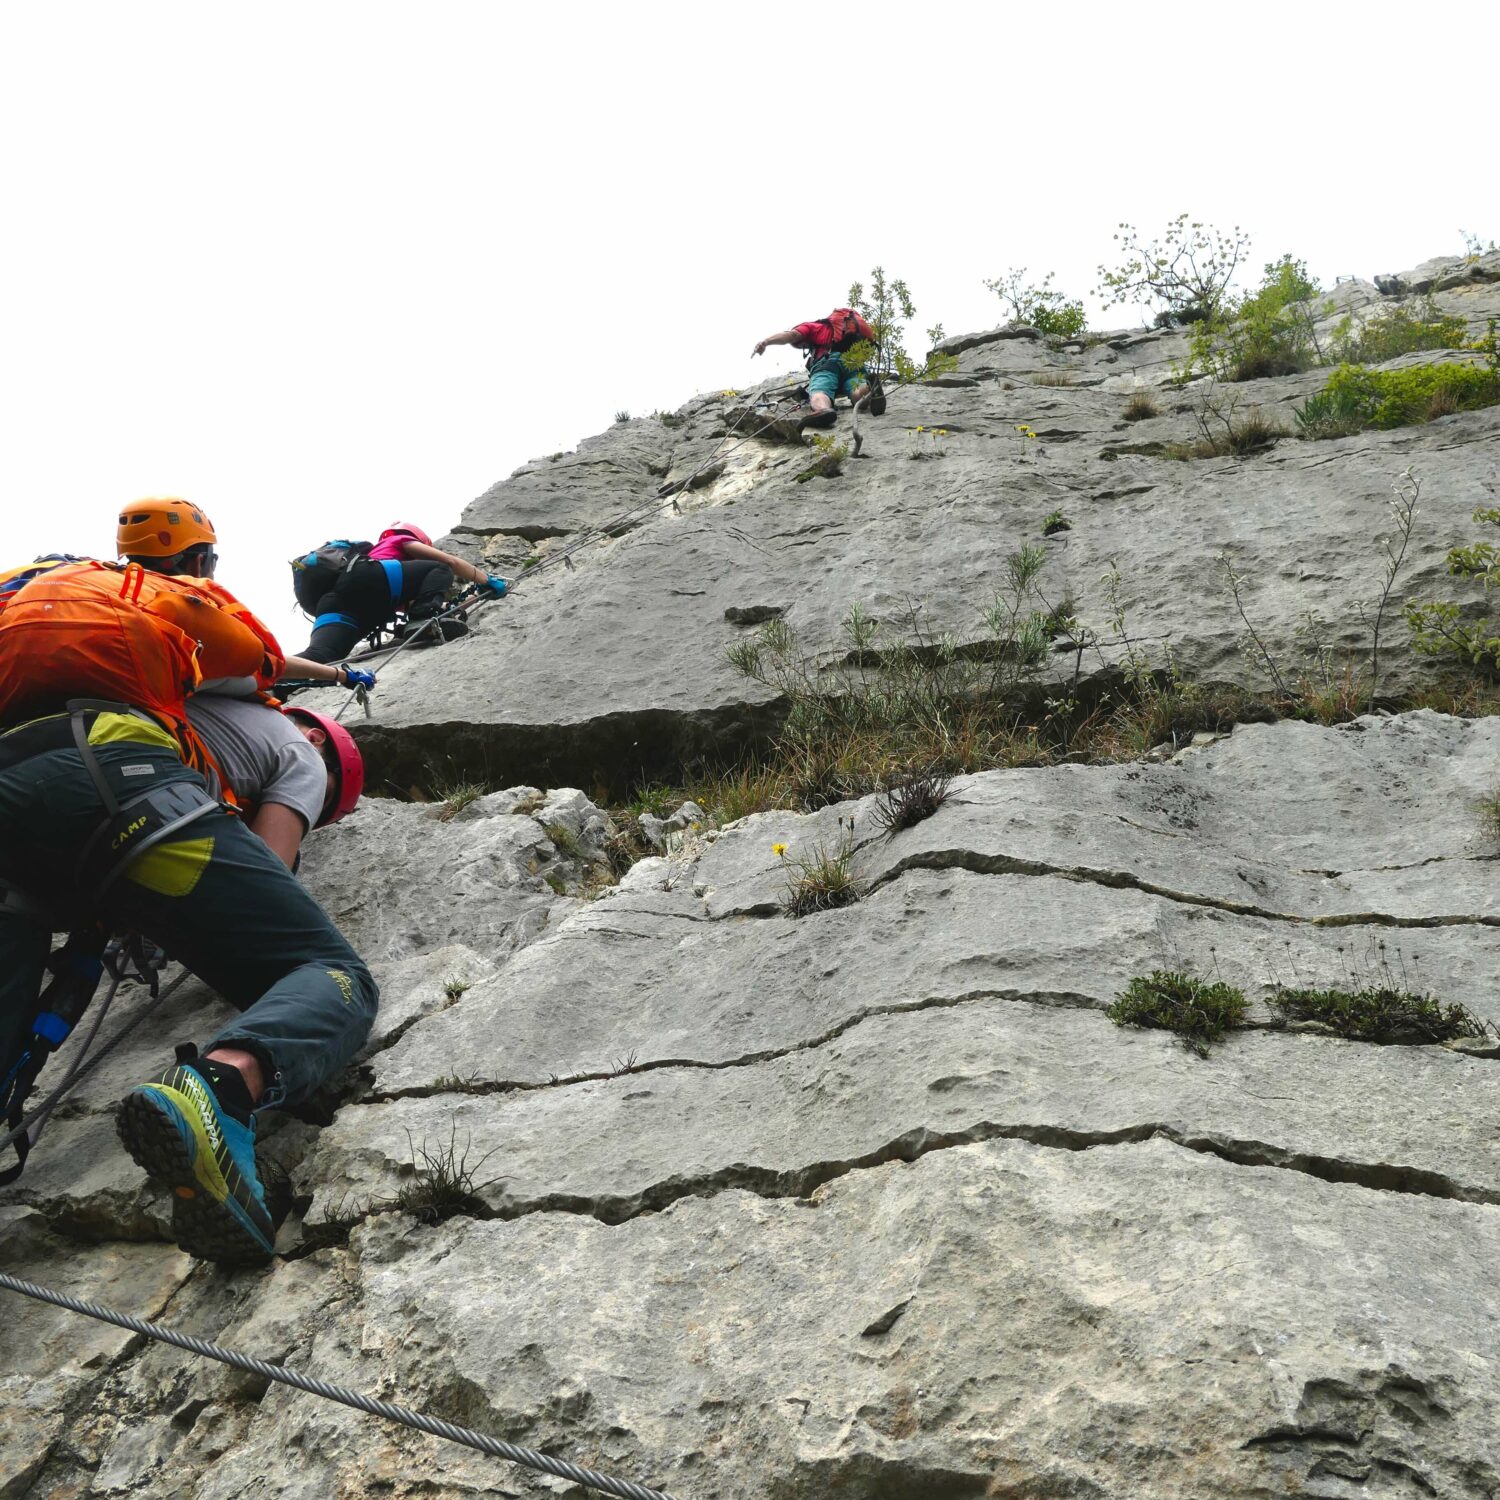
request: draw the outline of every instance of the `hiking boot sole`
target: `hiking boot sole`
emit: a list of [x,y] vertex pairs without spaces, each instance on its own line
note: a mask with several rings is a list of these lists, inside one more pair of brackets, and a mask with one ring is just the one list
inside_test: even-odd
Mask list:
[[[194,1132],[196,1150],[163,1105],[151,1099],[152,1086],[137,1089],[122,1102],[116,1131],[129,1154],[153,1182],[168,1188],[173,1200],[172,1233],[180,1248],[197,1258],[230,1265],[261,1265],[274,1254],[268,1227],[260,1228],[235,1198],[208,1141]],[[180,1110],[189,1131],[195,1110]],[[159,1089],[166,1096],[173,1090]]]

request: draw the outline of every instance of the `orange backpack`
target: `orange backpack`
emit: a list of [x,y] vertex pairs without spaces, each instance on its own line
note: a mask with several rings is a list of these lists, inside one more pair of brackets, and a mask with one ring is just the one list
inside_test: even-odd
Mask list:
[[158,718],[174,734],[186,764],[216,777],[226,794],[228,785],[186,717],[186,699],[201,681],[250,676],[265,695],[283,670],[284,659],[275,638],[246,608],[213,581],[151,573],[136,565],[88,561],[59,565],[38,574],[4,599],[0,612],[0,725],[61,711],[69,699],[90,697],[127,703]]

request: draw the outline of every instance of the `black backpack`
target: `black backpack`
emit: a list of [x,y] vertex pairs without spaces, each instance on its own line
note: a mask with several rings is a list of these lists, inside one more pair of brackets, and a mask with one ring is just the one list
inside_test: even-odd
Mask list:
[[374,544],[367,541],[341,540],[329,540],[312,551],[291,560],[295,596],[300,607],[309,614],[316,614],[319,603],[335,585],[339,577],[356,563],[366,558]]

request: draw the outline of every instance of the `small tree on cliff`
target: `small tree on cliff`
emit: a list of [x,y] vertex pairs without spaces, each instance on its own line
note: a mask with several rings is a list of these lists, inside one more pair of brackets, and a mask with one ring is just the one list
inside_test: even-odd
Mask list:
[[870,274],[868,297],[863,283],[855,281],[848,292],[848,305],[863,316],[876,333],[876,343],[860,342],[842,355],[846,367],[854,371],[863,368],[883,380],[908,384],[954,369],[957,359],[931,351],[942,340],[944,331],[940,323],[925,331],[929,352],[920,364],[909,354],[905,342],[908,324],[915,316],[914,302],[904,281],[898,278],[887,279],[882,266],[876,266]]

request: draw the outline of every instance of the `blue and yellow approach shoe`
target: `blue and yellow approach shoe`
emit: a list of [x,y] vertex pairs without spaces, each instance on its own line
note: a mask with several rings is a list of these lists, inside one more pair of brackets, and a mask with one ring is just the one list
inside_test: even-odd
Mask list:
[[256,1167],[254,1119],[243,1123],[221,1105],[201,1068],[180,1060],[154,1081],[134,1089],[122,1103],[116,1128],[126,1149],[153,1181],[166,1187],[173,1194],[173,1232],[179,1246],[194,1257],[231,1265],[260,1264],[272,1256],[275,1228]]

